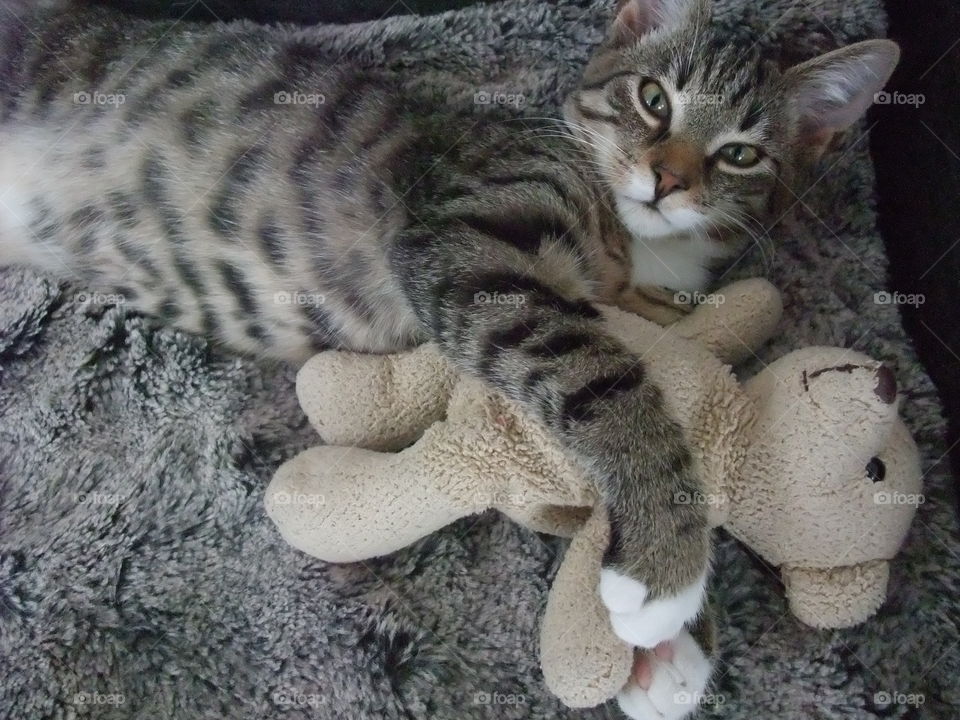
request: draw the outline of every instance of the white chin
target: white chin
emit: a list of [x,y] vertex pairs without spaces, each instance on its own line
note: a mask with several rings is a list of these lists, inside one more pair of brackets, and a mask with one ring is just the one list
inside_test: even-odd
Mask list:
[[635,237],[643,237],[654,238],[684,233],[701,224],[703,218],[701,214],[693,210],[679,209],[663,213],[635,200],[619,196],[616,199],[618,213],[625,226]]

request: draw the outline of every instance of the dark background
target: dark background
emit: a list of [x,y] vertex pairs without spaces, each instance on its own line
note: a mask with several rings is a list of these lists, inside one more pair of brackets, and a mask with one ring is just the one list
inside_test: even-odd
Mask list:
[[927,301],[918,307],[900,305],[904,324],[941,395],[949,419],[948,438],[951,468],[955,479],[960,481],[960,314],[957,308],[960,292],[960,110],[960,5],[953,0],[886,1],[890,22],[889,36],[901,44],[902,61],[887,87],[906,93],[922,93],[926,101],[917,107],[910,105],[875,105],[869,117],[877,122],[871,133],[871,149],[876,169],[880,228],[889,258],[891,289],[910,294],[922,293]]
[[[871,148],[876,170],[880,226],[890,262],[889,289],[907,294],[922,294],[926,301],[920,306],[900,305],[904,324],[941,395],[949,421],[948,433],[949,461],[955,478],[960,479],[960,313],[956,309],[960,285],[960,109],[960,5],[954,0],[887,0],[891,38],[902,44],[902,61],[887,88],[925,96],[922,105],[874,105],[868,117],[872,124]],[[262,22],[283,21],[306,24],[321,22],[356,22],[405,13],[428,13],[463,7],[478,0],[233,0],[81,0],[88,4],[110,5],[139,15],[217,19],[248,18]]]

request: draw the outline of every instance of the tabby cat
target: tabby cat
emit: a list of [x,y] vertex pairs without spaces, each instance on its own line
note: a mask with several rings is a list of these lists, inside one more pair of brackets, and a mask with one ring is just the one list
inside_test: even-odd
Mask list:
[[634,718],[680,718],[694,709],[669,689],[703,690],[711,668],[705,651],[684,628],[701,612],[710,553],[706,507],[673,502],[680,492],[695,497],[701,485],[690,447],[637,358],[606,332],[594,302],[618,303],[662,322],[677,316],[672,290],[704,291],[712,266],[744,248],[741,226],[770,220],[779,196],[828,140],[861,116],[898,61],[895,44],[878,40],[851,45],[782,72],[751,49],[730,44],[710,26],[708,0],[626,0],[563,110],[563,121],[503,118],[442,109],[389,73],[335,61],[310,40],[309,31],[244,24],[178,25],[126,18],[103,11],[24,10],[0,32],[0,262],[34,265],[125,300],[128,306],[240,351],[298,362],[324,347],[383,352],[434,340],[452,360],[528,407],[593,474],[613,527],[599,588],[617,633],[633,645],[658,651],[638,654],[637,671],[621,695],[621,707]]

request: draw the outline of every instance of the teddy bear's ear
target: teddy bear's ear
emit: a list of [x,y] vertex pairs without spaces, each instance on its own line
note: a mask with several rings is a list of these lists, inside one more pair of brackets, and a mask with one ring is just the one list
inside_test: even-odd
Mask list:
[[390,355],[374,355],[341,351],[327,351],[318,354],[306,362],[297,374],[297,392],[302,408],[323,440],[330,445],[354,446],[381,451],[396,451],[414,442],[430,425],[443,417],[457,373],[432,343],[407,352]]

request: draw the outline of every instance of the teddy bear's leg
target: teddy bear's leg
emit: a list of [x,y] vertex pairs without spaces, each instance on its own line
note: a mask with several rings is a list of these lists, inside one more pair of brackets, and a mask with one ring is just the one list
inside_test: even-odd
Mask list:
[[684,629],[675,639],[661,643],[652,650],[637,649],[630,678],[617,697],[621,711],[634,720],[679,720],[693,714],[701,702],[713,699],[706,691],[712,670],[712,658],[715,648],[715,640],[711,615],[708,606],[690,629]]
[[[381,453],[363,449],[326,446],[310,448],[285,463],[278,469],[265,493],[266,510],[287,542],[302,551],[329,562],[351,562],[392,553],[462,517],[484,508],[472,505],[472,495],[462,498],[455,495],[446,467],[430,460],[436,457],[435,447],[442,438],[441,428],[435,426],[413,446],[400,453]],[[464,470],[464,483],[469,487],[478,487],[483,477],[472,477]]]
[[609,542],[609,524],[602,508],[597,507],[570,544],[550,591],[541,627],[540,654],[545,683],[554,694],[570,707],[592,707],[607,701],[622,688],[629,675],[633,654],[632,648],[613,634],[607,611],[597,592],[603,553]]
[[411,444],[433,423],[443,418],[457,373],[432,343],[407,352],[389,355],[374,355],[341,351],[323,351],[307,361],[297,374],[297,392],[301,405],[315,429],[327,444],[359,447],[381,451],[396,451]]

